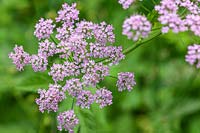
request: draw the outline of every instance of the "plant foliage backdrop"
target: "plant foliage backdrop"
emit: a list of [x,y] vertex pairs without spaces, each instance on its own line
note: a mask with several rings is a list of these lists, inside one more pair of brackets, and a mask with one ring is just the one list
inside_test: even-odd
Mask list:
[[[112,105],[102,109],[94,105],[90,110],[86,109],[80,110],[78,115],[81,122],[80,133],[116,133],[120,132],[131,133],[137,132],[152,133],[196,133],[200,132],[200,89],[199,91],[200,81],[199,70],[185,62],[185,55],[187,52],[187,46],[196,43],[200,43],[200,39],[189,32],[185,32],[176,34],[170,32],[161,36],[146,43],[127,55],[125,60],[121,61],[119,65],[112,67],[111,74],[114,75],[122,71],[127,71],[134,72],[137,84],[131,92],[123,92],[119,93],[116,86],[116,79],[107,77],[101,84],[105,86],[111,90],[113,94],[113,103]],[[38,45],[38,41],[33,35],[35,23],[42,17],[51,18],[56,18],[56,13],[64,2],[70,3],[77,2],[77,7],[80,11],[79,17],[97,23],[104,21],[113,25],[116,38],[116,44],[122,45],[124,49],[128,48],[135,43],[122,34],[122,27],[123,21],[134,13],[146,15],[151,22],[155,22],[155,13],[154,6],[161,2],[158,0],[144,0],[133,5],[128,10],[124,10],[116,0],[22,0],[18,1],[12,0],[1,0],[0,3],[0,64],[0,111],[1,115],[0,120],[0,132],[5,133],[35,133],[39,132],[42,133],[57,132],[55,113],[42,113],[38,111],[38,107],[35,102],[35,98],[38,97],[37,88],[47,88],[49,83],[50,78],[47,74],[41,73],[34,73],[29,66],[20,74],[12,63],[8,58],[8,54],[14,46],[16,42],[23,45],[24,49],[32,54],[37,52]],[[59,106],[62,111],[70,107],[72,102],[68,99]]]

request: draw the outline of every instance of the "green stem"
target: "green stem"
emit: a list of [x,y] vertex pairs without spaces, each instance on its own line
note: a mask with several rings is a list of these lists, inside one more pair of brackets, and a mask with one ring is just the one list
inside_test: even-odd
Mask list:
[[119,79],[117,77],[110,75],[108,77],[114,78],[115,79]]
[[153,4],[155,5],[158,4],[154,1],[156,0],[152,0]]
[[[147,43],[148,42],[161,35],[163,33],[160,32],[158,33],[154,36],[143,41],[144,42],[139,42],[134,45],[131,46],[123,51],[123,54],[126,55],[128,54],[143,44]],[[102,62],[108,58],[103,58],[105,59],[102,59],[98,61],[95,62],[97,63]],[[159,28],[158,27],[158,29],[159,29]]]
[[50,38],[57,46],[58,44],[51,35]]
[[149,14],[151,11],[149,9],[144,6],[143,5],[142,3],[141,6],[145,11],[147,11]]
[[75,101],[73,97],[73,99],[71,107],[71,111],[73,109],[74,105],[74,101]]
[[156,27],[158,28],[153,28],[151,31],[159,30],[163,27]]
[[77,133],[80,133],[81,126],[79,126],[78,129]]
[[[195,69],[193,73],[190,77],[188,83],[183,90],[184,90],[188,91],[193,84],[198,75],[199,71],[198,68],[197,70],[195,66],[194,70]],[[186,91],[185,94],[187,93]]]
[[126,55],[133,51],[137,48],[143,44],[147,43],[148,42],[161,35],[163,33],[160,32],[158,33],[154,36],[150,38],[149,38],[146,40],[142,42],[137,44],[136,42],[136,44],[131,46],[123,51],[123,54]]

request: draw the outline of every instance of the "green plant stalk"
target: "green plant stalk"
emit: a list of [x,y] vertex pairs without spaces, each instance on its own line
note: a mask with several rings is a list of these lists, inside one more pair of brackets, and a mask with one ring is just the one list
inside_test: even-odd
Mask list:
[[74,101],[75,101],[73,97],[73,99],[71,107],[71,111],[73,109],[74,105]]
[[154,36],[150,38],[149,38],[146,40],[137,44],[136,42],[136,44],[131,46],[123,51],[123,54],[126,55],[138,48],[140,46],[148,42],[161,35],[163,33],[160,32],[158,33]]
[[50,38],[57,46],[58,44],[51,35]]
[[119,79],[117,77],[110,75],[108,77],[114,78],[115,79]]

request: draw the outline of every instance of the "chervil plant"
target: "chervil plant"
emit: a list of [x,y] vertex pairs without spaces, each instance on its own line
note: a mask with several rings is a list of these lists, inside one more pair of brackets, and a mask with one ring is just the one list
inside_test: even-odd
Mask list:
[[[126,36],[134,42],[135,44],[124,50],[123,51],[122,46],[114,46],[115,40],[114,27],[110,24],[105,23],[107,22],[95,23],[84,20],[80,20],[79,16],[79,11],[76,7],[76,2],[71,5],[64,3],[58,12],[55,20],[42,18],[38,22],[35,26],[34,34],[37,38],[39,42],[39,45],[37,54],[31,55],[24,51],[23,47],[16,45],[13,52],[9,53],[9,57],[16,66],[17,70],[22,71],[26,65],[31,65],[35,73],[36,72],[44,72],[48,71],[48,75],[52,78],[52,82],[49,84],[48,89],[38,89],[39,96],[36,100],[36,104],[38,105],[41,112],[57,112],[58,130],[67,130],[71,133],[73,133],[76,125],[81,124],[74,110],[74,104],[83,109],[83,108],[90,109],[92,103],[97,103],[101,109],[112,104],[113,95],[109,88],[103,87],[99,87],[99,83],[106,77],[108,76],[116,79],[116,84],[119,92],[127,90],[131,91],[136,84],[134,72],[121,72],[116,75],[111,75],[110,72],[111,66],[119,64],[121,60],[124,60],[126,55],[147,42],[157,37],[170,31],[177,33],[185,31],[192,31],[195,35],[200,36],[200,11],[198,7],[199,1],[181,0],[162,0],[159,5],[155,6],[155,10],[158,16],[157,20],[160,22],[160,28],[156,27],[151,22],[145,15],[134,14],[126,18],[122,26],[122,34]],[[200,45],[195,44],[188,47],[188,52],[186,56],[186,61],[200,69]],[[59,107],[59,103],[60,103],[69,98],[73,100],[71,108],[63,112],[58,112]],[[128,9],[135,0],[120,0],[118,1],[124,9]],[[185,9],[180,14],[179,9],[183,7]],[[92,87],[94,91],[90,91]]]

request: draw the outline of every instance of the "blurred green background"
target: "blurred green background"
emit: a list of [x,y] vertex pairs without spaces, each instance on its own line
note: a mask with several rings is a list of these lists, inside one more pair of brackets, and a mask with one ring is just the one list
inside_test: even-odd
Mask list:
[[[76,107],[76,112],[80,120],[80,133],[200,133],[200,74],[197,69],[187,64],[184,59],[187,49],[187,45],[195,43],[200,43],[200,39],[189,32],[177,34],[169,33],[153,40],[147,43],[128,55],[118,66],[112,67],[111,74],[116,76],[118,72],[125,71],[130,71],[135,73],[137,83],[132,92],[118,92],[115,86],[116,80],[108,77],[100,84],[112,90],[114,98],[113,105],[100,110],[96,105],[93,105],[91,110],[80,110]],[[35,24],[40,17],[51,18],[55,18],[56,12],[61,6],[63,2],[77,2],[81,18],[95,22],[105,21],[113,25],[115,29],[116,39],[115,45],[122,45],[124,49],[135,44],[121,34],[123,20],[129,16],[137,13],[147,15],[149,20],[156,26],[156,15],[153,10],[155,3],[159,3],[159,0],[144,0],[136,3],[127,10],[123,10],[116,0],[0,0],[0,133],[53,133],[57,132],[56,125],[55,114],[51,113],[40,113],[34,99],[39,96],[36,94],[38,88],[47,88],[48,84],[51,80],[46,74],[40,73],[34,73],[30,67],[26,67],[24,72],[17,72],[10,59],[8,59],[8,53],[12,51],[15,44],[23,45],[25,50],[30,53],[37,53],[38,42],[33,33]],[[71,99],[66,99],[68,100],[60,105],[60,110],[67,110],[71,105]]]

